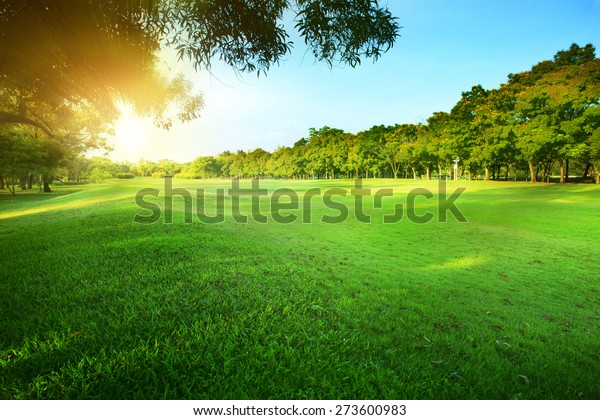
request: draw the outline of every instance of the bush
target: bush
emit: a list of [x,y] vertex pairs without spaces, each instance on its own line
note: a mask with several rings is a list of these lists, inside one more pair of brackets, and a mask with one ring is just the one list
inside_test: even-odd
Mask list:
[[190,179],[194,179],[194,175],[189,172],[182,172],[175,174],[175,177],[178,178]]
[[94,168],[89,177],[90,180],[94,182],[110,179],[112,178],[112,175],[107,171],[103,170],[99,168]]
[[132,173],[117,173],[116,178],[119,179],[134,179],[135,177],[136,176]]

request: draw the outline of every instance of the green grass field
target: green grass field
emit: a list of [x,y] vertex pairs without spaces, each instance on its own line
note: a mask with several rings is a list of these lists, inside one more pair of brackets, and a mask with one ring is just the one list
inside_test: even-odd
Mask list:
[[[439,223],[434,200],[417,199],[416,214],[432,211],[436,220],[418,225],[405,218],[396,224],[383,224],[380,217],[415,188],[427,188],[437,194],[436,182],[368,180],[365,188],[394,188],[396,196],[385,200],[383,210],[366,206],[373,219],[369,225],[351,218],[340,224],[320,223],[321,215],[338,213],[314,202],[312,224],[236,223],[228,214],[221,224],[184,223],[183,201],[175,197],[175,223],[134,224],[135,214],[147,214],[133,203],[136,190],[149,187],[162,189],[162,180],[141,179],[93,184],[56,186],[53,194],[30,192],[16,196],[0,195],[0,399],[572,399],[600,399],[600,187],[593,185],[538,185],[473,182],[448,183],[449,193],[459,184],[468,188],[456,203],[469,223],[460,223],[449,213],[447,223]],[[292,188],[300,194],[312,188],[353,188],[353,181],[262,181],[263,189]],[[206,188],[208,213],[213,210],[215,189],[232,187],[228,181],[176,181],[175,187]],[[351,197],[335,199],[353,208]],[[242,199],[243,210],[249,212],[249,200]]]

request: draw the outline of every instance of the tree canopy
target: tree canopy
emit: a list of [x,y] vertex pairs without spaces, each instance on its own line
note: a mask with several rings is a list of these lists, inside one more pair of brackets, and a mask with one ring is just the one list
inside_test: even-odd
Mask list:
[[[399,28],[395,19],[386,8],[371,0],[298,0],[294,1],[278,0],[162,0],[106,0],[99,2],[92,0],[42,0],[36,1],[0,0],[0,117],[0,122],[31,124],[52,135],[51,127],[34,111],[38,103],[53,108],[69,103],[92,108],[112,115],[115,95],[132,101],[140,112],[160,114],[164,108],[154,87],[167,86],[165,91],[182,85],[162,82],[156,72],[157,52],[163,47],[173,48],[181,59],[189,59],[197,69],[209,68],[214,60],[222,61],[240,71],[264,73],[292,50],[291,29],[285,27],[287,13],[293,15],[293,24],[317,59],[331,64],[337,62],[354,66],[360,64],[362,57],[377,59],[394,44]],[[180,119],[187,120],[195,116],[201,103],[194,97],[181,106]]]
[[[177,120],[184,122],[197,118],[204,104],[201,95],[192,93],[192,85],[181,76],[161,74],[158,68],[158,53],[164,48],[174,49],[181,60],[189,60],[197,69],[209,69],[215,60],[221,61],[241,72],[264,74],[292,50],[291,31],[297,31],[317,60],[332,64],[336,62],[356,67],[363,57],[375,60],[394,45],[400,27],[388,10],[372,0],[260,0],[87,0],[0,0],[0,128],[18,125],[19,136],[30,135],[36,140],[43,137],[59,139],[64,145],[92,148],[103,144],[103,134],[110,132],[111,124],[119,115],[117,103],[128,102],[140,116],[153,116],[157,125],[168,128]],[[5,137],[16,131],[12,128],[3,132]]]

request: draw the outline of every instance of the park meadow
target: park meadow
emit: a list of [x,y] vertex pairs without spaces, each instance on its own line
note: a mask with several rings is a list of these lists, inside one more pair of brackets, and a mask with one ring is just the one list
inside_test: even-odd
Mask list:
[[[390,401],[423,400],[544,400],[538,407],[558,415],[546,400],[600,400],[600,58],[596,57],[598,2],[479,2],[393,2],[373,0],[138,0],[134,1],[2,0],[0,8],[0,400],[110,400],[163,400]],[[45,411],[30,404],[18,405],[18,416],[70,415],[55,403]],[[487,414],[526,413],[522,408],[494,406]],[[473,404],[455,410],[442,407],[445,415],[466,416]],[[395,407],[384,414],[405,415],[393,404],[367,406],[375,409]],[[87,407],[82,412],[107,417],[107,412]]]
[[[600,188],[592,184],[537,184],[459,180],[447,182],[448,195],[460,187],[465,189],[455,203],[466,222],[449,213],[444,224],[439,220],[439,185],[437,181],[380,179],[363,180],[363,187],[372,190],[393,189],[380,208],[365,200],[371,223],[363,223],[350,214],[342,223],[323,223],[322,216],[338,214],[319,200],[312,201],[313,220],[277,223],[266,210],[266,223],[235,221],[226,207],[222,223],[203,223],[194,215],[190,224],[183,196],[173,196],[173,222],[135,223],[134,217],[148,213],[134,201],[140,190],[152,188],[162,192],[153,202],[163,207],[164,179],[140,178],[90,183],[55,183],[52,193],[24,192],[16,196],[0,194],[0,330],[0,399],[598,399],[600,300],[598,285]],[[263,206],[277,189],[287,188],[301,195],[314,188],[352,191],[352,179],[289,181],[261,180],[260,186],[270,192],[260,200]],[[214,212],[218,189],[231,189],[231,180],[173,180],[174,186],[194,193],[202,188],[207,214]],[[384,223],[382,215],[391,213],[415,189],[431,191],[431,198],[421,196],[413,201],[415,215],[433,214],[433,220],[419,224],[405,217],[394,223]],[[333,199],[352,211],[356,203],[350,194]],[[240,198],[241,212],[252,215],[250,198]],[[249,179],[240,183],[249,189]]]

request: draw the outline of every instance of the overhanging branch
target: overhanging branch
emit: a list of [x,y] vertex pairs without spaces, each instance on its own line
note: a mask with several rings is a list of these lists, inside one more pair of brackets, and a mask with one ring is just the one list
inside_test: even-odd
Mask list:
[[0,124],[9,124],[9,123],[30,125],[40,129],[46,134],[52,138],[56,137],[50,128],[46,125],[42,123],[23,116],[9,113],[8,112],[0,111]]

